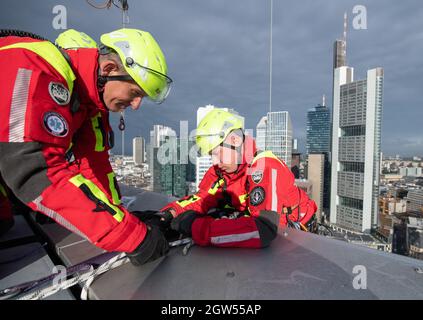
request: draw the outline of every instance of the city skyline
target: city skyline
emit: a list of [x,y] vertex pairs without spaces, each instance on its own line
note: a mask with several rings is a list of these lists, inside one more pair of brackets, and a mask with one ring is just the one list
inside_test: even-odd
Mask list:
[[[273,80],[272,111],[288,111],[292,118],[295,136],[299,141],[300,152],[305,150],[306,123],[306,112],[309,107],[319,102],[323,93],[328,97],[327,106],[332,109],[331,90],[333,41],[342,37],[344,12],[348,12],[348,64],[363,72],[356,77],[364,78],[364,71],[376,65],[382,66],[386,71],[382,136],[382,150],[385,155],[423,156],[423,135],[419,120],[423,115],[421,91],[423,62],[420,56],[423,44],[422,21],[423,9],[418,1],[408,1],[404,4],[393,1],[373,2],[367,0],[360,3],[367,9],[367,29],[361,30],[355,29],[353,25],[355,1],[328,3],[323,1],[303,2],[284,1],[274,3],[273,30]],[[170,74],[175,84],[168,100],[161,106],[144,105],[138,112],[127,112],[126,153],[130,154],[132,138],[136,136],[147,138],[151,126],[157,122],[177,129],[179,120],[188,120],[190,131],[195,125],[195,112],[198,107],[210,104],[233,107],[246,119],[246,128],[255,128],[261,117],[267,113],[269,101],[269,45],[270,3],[256,0],[233,1],[229,7],[221,0],[210,3],[195,3],[191,0],[181,0],[176,3],[168,0],[142,3],[129,1],[130,26],[148,30],[155,36],[162,47],[168,60]],[[52,8],[58,4],[54,1],[48,0],[38,3],[14,1],[1,12],[1,28],[14,28],[32,31],[53,40],[61,31],[52,28]],[[84,3],[64,2],[68,17],[67,27],[78,29],[87,33],[97,40],[101,34],[121,27],[121,14],[115,7],[108,10],[97,10]],[[121,152],[121,140],[117,127],[119,116],[112,114],[112,123],[116,136],[115,155]],[[24,5],[28,10],[22,11]]]

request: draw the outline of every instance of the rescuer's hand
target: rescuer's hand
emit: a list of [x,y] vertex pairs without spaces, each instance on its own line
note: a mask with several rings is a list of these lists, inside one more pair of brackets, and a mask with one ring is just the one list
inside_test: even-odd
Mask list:
[[156,226],[160,228],[160,230],[164,232],[169,226],[170,222],[173,217],[170,213],[170,219],[168,213],[166,212],[160,212],[149,210],[145,211],[136,211],[130,212],[143,222],[152,225]]
[[171,222],[174,217],[174,216],[170,210],[172,209],[161,212],[156,212],[155,215],[160,218],[161,224],[167,228],[169,227]]
[[150,225],[146,224],[148,230],[146,235],[144,239],[136,249],[132,253],[128,253],[127,255],[133,265],[139,266],[144,264],[155,260],[165,255],[169,252],[169,247],[168,242],[158,227],[154,225]]
[[196,218],[200,216],[200,214],[195,211],[191,210],[189,210],[179,215],[171,221],[171,229],[172,229],[182,234],[189,236],[191,236],[192,232],[191,230],[192,224]]

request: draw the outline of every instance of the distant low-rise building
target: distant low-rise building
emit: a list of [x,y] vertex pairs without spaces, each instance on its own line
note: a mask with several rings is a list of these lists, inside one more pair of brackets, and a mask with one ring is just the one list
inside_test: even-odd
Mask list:
[[414,258],[423,260],[423,219],[421,219],[413,217],[414,218],[409,218],[409,222],[410,222],[407,226],[408,230],[409,256],[413,257]]
[[396,214],[393,226],[393,230],[392,252],[398,254],[409,256],[418,259],[423,260],[423,219],[418,215],[409,212],[404,214]]
[[383,183],[391,183],[401,181],[403,178],[403,176],[398,174],[382,174],[380,177],[380,182]]
[[414,213],[421,214],[423,217],[423,189],[418,189],[416,190],[410,190],[407,195],[407,202],[408,200],[407,207],[407,211]]
[[422,168],[420,167],[402,167],[400,168],[399,169],[399,173],[401,176],[405,176],[418,177],[422,176]]
[[402,199],[398,199],[393,197],[382,197],[379,199],[380,213],[388,215],[391,215],[395,213],[405,213],[407,209],[407,204],[406,200]]

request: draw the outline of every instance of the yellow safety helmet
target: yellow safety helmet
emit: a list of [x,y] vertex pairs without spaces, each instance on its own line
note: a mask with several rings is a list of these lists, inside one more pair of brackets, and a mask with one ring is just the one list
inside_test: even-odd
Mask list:
[[[157,103],[162,103],[168,95],[171,87],[172,80],[167,75],[167,64],[163,52],[155,40],[149,32],[136,29],[123,28],[109,33],[103,34],[100,39],[101,43],[100,50],[100,54],[108,53],[111,49],[118,54],[123,64],[126,71],[129,75],[128,79],[134,80],[148,96],[149,99]],[[106,81],[113,80],[122,80],[123,76],[111,76],[106,78]]]
[[68,29],[60,34],[55,40],[55,44],[65,49],[80,48],[97,48],[97,43],[89,36],[85,33],[72,29]]
[[207,155],[216,147],[222,143],[231,132],[237,129],[243,129],[243,121],[241,117],[220,108],[214,108],[201,120],[196,130],[196,143],[202,155]]

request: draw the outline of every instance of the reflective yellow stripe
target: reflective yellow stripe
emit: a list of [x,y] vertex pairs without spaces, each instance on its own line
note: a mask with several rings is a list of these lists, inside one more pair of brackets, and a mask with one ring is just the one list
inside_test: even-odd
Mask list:
[[73,146],[73,142],[71,142],[68,148],[65,153],[69,152]]
[[114,204],[116,205],[120,205],[121,203],[121,201],[119,197],[119,194],[116,188],[115,181],[115,176],[114,172],[112,172],[108,174],[107,175],[109,182],[109,186]]
[[80,174],[79,174],[70,179],[69,181],[77,187],[79,188],[83,184],[87,186],[96,198],[100,200],[105,204],[115,211],[116,213],[117,214],[113,215],[114,219],[120,222],[123,220],[124,216],[124,212],[122,212],[119,208],[112,204],[110,202],[106,194],[101,191],[93,182],[85,178]]
[[5,189],[0,183],[0,193],[5,197],[7,197],[7,194]]
[[103,142],[103,135],[100,129],[101,114],[100,111],[97,115],[92,118],[91,117],[92,126],[96,139],[95,150],[96,152],[100,152],[105,150],[105,148]]
[[17,43],[0,48],[0,50],[4,50],[8,49],[19,48],[30,50],[40,56],[44,59],[64,78],[67,83],[70,94],[72,94],[73,88],[73,82],[76,78],[74,73],[66,60],[60,51],[55,45],[48,41],[43,41],[41,42],[27,42]]
[[208,193],[212,195],[215,195],[219,188],[224,183],[224,179],[223,178],[221,179],[216,183],[215,184],[213,187],[208,190]]
[[241,195],[239,196],[239,200],[241,204],[245,203],[246,200],[248,196],[248,192],[247,194]]
[[176,202],[177,204],[183,208],[190,204],[191,204],[201,199],[200,197],[196,195],[192,195],[191,197],[185,200],[181,200]]
[[282,165],[283,163],[278,157],[274,155],[272,151],[262,151],[264,152],[259,153],[253,160],[251,164],[253,164],[257,161],[262,158],[270,158],[278,160]]

